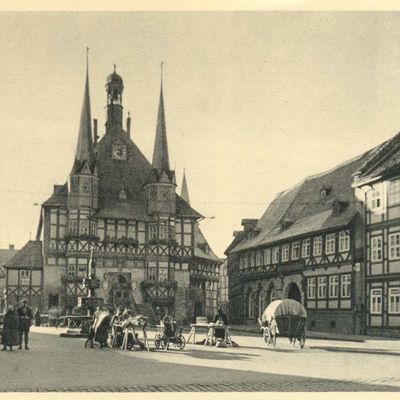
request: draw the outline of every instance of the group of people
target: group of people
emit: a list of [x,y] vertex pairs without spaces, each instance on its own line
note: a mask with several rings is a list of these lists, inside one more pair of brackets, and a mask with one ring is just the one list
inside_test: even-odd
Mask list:
[[7,351],[7,346],[11,352],[14,346],[18,346],[18,349],[22,349],[22,342],[24,341],[25,350],[29,350],[28,344],[29,340],[29,331],[32,323],[33,317],[32,309],[28,305],[28,301],[24,299],[20,307],[17,308],[13,305],[9,305],[7,310],[4,316],[2,337],[1,338],[1,343],[3,346],[2,351]]
[[[143,324],[147,319],[141,315],[137,315],[132,309],[118,307],[114,313],[111,308],[104,306],[98,306],[93,314],[88,339],[88,343],[92,349],[94,346],[94,342],[99,342],[100,348],[111,347],[112,343],[112,335],[118,335],[118,339],[113,342],[118,346],[121,346],[122,337],[124,330],[130,326],[135,326]],[[117,327],[119,329],[113,329],[113,327]]]

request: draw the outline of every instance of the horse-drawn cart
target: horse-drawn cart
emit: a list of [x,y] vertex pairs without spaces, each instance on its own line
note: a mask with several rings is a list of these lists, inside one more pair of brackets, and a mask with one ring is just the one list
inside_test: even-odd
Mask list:
[[259,321],[263,335],[263,338],[266,344],[275,347],[277,336],[288,337],[291,343],[294,344],[298,341],[301,349],[305,346],[306,332],[306,327],[307,313],[305,308],[297,301],[289,299],[285,299],[283,300],[276,300],[269,304]]

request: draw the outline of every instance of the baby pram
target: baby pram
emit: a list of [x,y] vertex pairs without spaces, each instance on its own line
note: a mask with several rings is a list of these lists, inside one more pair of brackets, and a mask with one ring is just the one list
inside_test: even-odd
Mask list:
[[181,350],[185,349],[185,339],[182,333],[183,327],[177,327],[176,321],[173,321],[171,317],[165,316],[162,321],[161,325],[157,325],[158,331],[155,335],[154,344],[157,349],[161,347],[163,350],[168,350],[171,343],[177,348]]

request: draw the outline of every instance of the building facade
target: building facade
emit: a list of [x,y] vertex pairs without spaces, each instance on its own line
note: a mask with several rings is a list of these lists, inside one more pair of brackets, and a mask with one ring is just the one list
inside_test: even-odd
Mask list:
[[4,265],[5,272],[5,303],[16,306],[20,304],[22,300],[26,299],[33,308],[42,309],[43,281],[43,270],[42,247],[41,241],[35,240],[30,240],[25,246],[6,261]]
[[219,281],[218,302],[218,308],[224,309],[225,313],[229,313],[229,280],[227,266],[227,259],[225,259],[223,263],[220,267]]
[[43,280],[42,309],[57,307],[70,311],[80,303],[80,298],[87,296],[87,291],[81,283],[88,274],[89,259],[92,252],[97,277],[100,281],[100,287],[95,295],[111,306],[133,307],[139,312],[151,314],[156,310],[171,313],[180,321],[190,321],[196,313],[212,313],[216,307],[218,284],[218,270],[220,261],[211,250],[198,225],[202,216],[189,205],[186,178],[184,182],[183,197],[177,194],[175,172],[170,168],[165,118],[163,88],[161,83],[153,156],[151,164],[141,152],[131,138],[131,119],[129,115],[124,125],[122,96],[124,88],[123,79],[114,71],[106,80],[106,104],[107,116],[104,135],[100,138],[97,128],[97,120],[91,118],[89,87],[89,78],[87,73],[75,158],[67,182],[62,185],[54,185],[54,193],[43,203],[37,237],[43,241]]
[[348,333],[363,333],[365,323],[364,300],[365,278],[363,272],[365,268],[363,256],[364,243],[363,206],[356,198],[352,186],[353,175],[372,153],[367,153],[339,166],[328,172],[308,178],[293,188],[279,194],[273,201],[259,220],[249,219],[242,221],[243,231],[235,232],[233,241],[226,251],[228,257],[229,297],[231,318],[238,323],[254,323],[269,303],[276,299],[290,298],[301,302],[308,310],[308,329]]
[[6,296],[7,291],[6,290],[6,272],[4,268],[5,263],[10,259],[19,251],[15,249],[14,244],[10,244],[8,248],[9,249],[0,249],[0,313],[1,313],[5,312],[6,302],[7,297]]
[[371,158],[367,160],[355,174],[353,184],[358,198],[365,203],[365,215],[366,225],[365,248],[366,267],[364,272],[366,284],[365,293],[365,304],[367,312],[366,321],[366,329],[369,334],[385,333],[389,335],[399,337],[400,333],[400,133],[382,145]]

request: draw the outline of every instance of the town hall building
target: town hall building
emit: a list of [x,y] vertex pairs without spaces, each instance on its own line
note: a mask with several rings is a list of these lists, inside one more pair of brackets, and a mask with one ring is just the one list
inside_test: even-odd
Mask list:
[[[177,186],[175,172],[170,166],[167,141],[163,88],[161,83],[156,130],[152,163],[148,161],[131,138],[131,119],[129,115],[124,125],[122,98],[124,87],[123,79],[115,70],[108,76],[106,84],[107,119],[103,137],[98,136],[97,120],[92,121],[89,88],[89,78],[87,70],[85,89],[75,156],[67,182],[62,185],[55,185],[52,195],[43,203],[37,238],[25,247],[42,248],[42,266],[43,282],[39,298],[42,310],[57,307],[70,312],[88,293],[81,281],[89,275],[89,260],[92,253],[96,274],[100,284],[95,295],[111,306],[132,307],[141,312],[150,314],[157,310],[163,310],[174,315],[180,321],[192,321],[195,315],[211,315],[216,311],[217,303],[219,266],[222,262],[213,252],[199,228],[199,221],[204,217],[190,205],[187,184],[185,176],[181,196],[176,193]],[[18,299],[10,293],[9,301]]]

